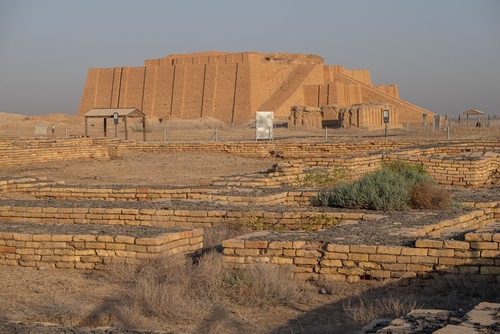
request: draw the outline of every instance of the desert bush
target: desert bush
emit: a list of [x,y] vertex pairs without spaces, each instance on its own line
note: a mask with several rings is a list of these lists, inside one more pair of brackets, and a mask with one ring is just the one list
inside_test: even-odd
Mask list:
[[399,296],[390,295],[372,300],[359,296],[348,298],[343,306],[349,323],[356,324],[366,324],[375,319],[380,318],[397,318],[407,314],[413,310],[418,309],[419,305],[412,296]]
[[410,206],[415,209],[446,209],[451,207],[452,199],[451,194],[446,190],[438,187],[430,183],[417,183],[409,190],[410,202]]
[[430,183],[434,182],[432,178],[424,172],[425,170],[417,165],[409,165],[399,160],[395,160],[386,164],[380,169],[376,171],[365,175],[358,180],[349,183],[343,182],[338,184],[330,190],[322,192],[310,201],[315,205],[337,207],[388,211],[403,210],[407,208],[411,199],[409,191],[417,184]]
[[179,321],[190,322],[209,313],[220,302],[220,283],[223,272],[222,258],[219,254],[208,253],[195,265],[191,259],[182,256],[162,257],[152,260],[144,261],[133,267],[135,275],[134,275],[131,288],[126,291],[120,301],[125,314],[136,313],[138,317],[151,317],[169,321]]
[[418,298],[418,302],[422,304],[425,308],[433,308],[451,310],[469,310],[476,306],[479,302],[492,302],[496,303],[500,302],[500,284],[489,281],[484,277],[476,275],[458,274],[454,274],[440,275],[428,280],[412,293]]
[[110,266],[108,276],[117,275],[111,270],[119,270],[119,274],[128,266],[133,274],[126,276],[127,289],[123,292],[119,307],[120,319],[126,319],[125,327],[133,327],[148,328],[153,321],[192,324],[201,322],[211,314],[225,314],[227,302],[250,306],[275,305],[289,305],[299,301],[302,291],[303,283],[293,279],[291,269],[287,267],[265,263],[258,263],[238,272],[232,272],[225,268],[223,263],[222,254],[214,252],[207,252],[196,261],[183,256],[161,257],[156,259],[146,260],[133,265],[115,266]]
[[307,172],[305,176],[301,178],[298,177],[297,186],[304,187],[330,188],[334,186],[338,183],[345,178],[345,173],[343,169],[336,167],[328,170],[320,169],[314,169]]
[[301,296],[301,283],[293,279],[292,268],[285,266],[261,262],[250,266],[243,271],[227,274],[223,280],[225,288],[232,300],[239,304],[256,306],[273,305],[290,305],[299,301]]
[[404,176],[411,178],[414,175],[428,175],[428,173],[425,169],[422,164],[410,164],[403,161],[399,159],[394,159],[396,160],[391,160],[382,164],[383,168],[386,168]]

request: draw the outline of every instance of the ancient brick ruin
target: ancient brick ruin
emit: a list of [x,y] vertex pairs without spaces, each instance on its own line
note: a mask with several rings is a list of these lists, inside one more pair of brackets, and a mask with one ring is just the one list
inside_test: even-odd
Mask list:
[[[171,55],[164,58],[145,60],[145,66],[137,67],[93,68],[89,70],[77,115],[82,115],[94,108],[137,108],[149,116],[165,118],[192,119],[202,117],[213,117],[228,123],[239,123],[255,118],[255,111],[274,111],[274,115],[289,117],[292,106],[297,105],[320,108],[331,105],[347,110],[341,115],[351,115],[355,109],[361,111],[358,118],[349,120],[348,126],[373,127],[381,126],[381,120],[378,115],[376,119],[371,116],[376,114],[368,110],[371,104],[391,105],[391,114],[397,113],[390,123],[404,122],[421,123],[423,113],[434,115],[433,113],[403,100],[399,98],[398,87],[394,85],[386,86],[372,84],[369,71],[365,70],[346,69],[342,66],[325,65],[322,57],[316,55],[296,54],[264,54],[256,52],[231,53],[210,51],[199,53]],[[307,124],[312,122],[311,126],[317,126],[317,122],[306,120]],[[323,119],[334,121],[340,119],[327,117]],[[360,104],[369,106],[365,107],[355,107]]]

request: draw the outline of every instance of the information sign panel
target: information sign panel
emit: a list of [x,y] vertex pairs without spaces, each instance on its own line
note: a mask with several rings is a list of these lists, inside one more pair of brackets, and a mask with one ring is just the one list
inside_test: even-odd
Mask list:
[[262,139],[269,140],[273,140],[273,118],[274,112],[270,111],[256,111],[256,140]]

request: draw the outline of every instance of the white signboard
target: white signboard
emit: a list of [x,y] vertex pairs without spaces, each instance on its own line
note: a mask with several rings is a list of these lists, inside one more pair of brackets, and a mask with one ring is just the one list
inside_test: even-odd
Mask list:
[[274,112],[270,111],[256,111],[256,140],[263,139],[269,140],[273,140],[273,118]]
[[35,126],[35,136],[47,136],[47,126]]

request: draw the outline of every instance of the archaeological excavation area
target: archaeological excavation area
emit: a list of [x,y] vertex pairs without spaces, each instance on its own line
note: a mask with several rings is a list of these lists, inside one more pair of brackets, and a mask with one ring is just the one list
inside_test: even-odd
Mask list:
[[[296,280],[347,282],[353,284],[394,279],[427,279],[441,275],[463,275],[490,282],[500,282],[500,214],[498,185],[500,172],[500,146],[497,138],[440,141],[367,139],[349,142],[280,140],[266,141],[167,143],[85,138],[42,140],[2,138],[0,144],[0,265],[50,270],[89,270],[98,272],[117,262],[131,263],[182,254],[196,259],[209,250],[222,252],[224,265],[228,270],[237,272],[260,263],[291,267]],[[447,210],[374,211],[315,206],[314,200],[322,190],[318,185],[304,182],[317,172],[341,171],[344,181],[352,181],[381,168],[383,164],[395,160],[421,165],[438,184],[451,192],[455,204]],[[165,167],[149,171],[145,163],[142,168],[143,181],[122,177],[133,171],[126,161],[130,155],[153,164],[159,160]],[[209,234],[221,226],[235,226],[248,224],[253,228],[214,243]],[[170,157],[187,159],[186,169],[199,178],[180,179],[182,168],[172,167]],[[50,171],[54,165],[66,170],[74,168],[74,178],[68,179]],[[447,325],[467,328],[493,328],[491,324],[469,325],[465,316],[462,321]],[[208,156],[225,163],[225,168],[209,173]],[[484,304],[475,311],[498,310],[498,304]],[[78,168],[96,170],[94,178],[83,176]],[[190,169],[197,164],[208,174]]]

